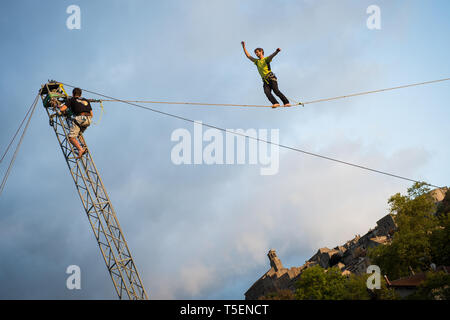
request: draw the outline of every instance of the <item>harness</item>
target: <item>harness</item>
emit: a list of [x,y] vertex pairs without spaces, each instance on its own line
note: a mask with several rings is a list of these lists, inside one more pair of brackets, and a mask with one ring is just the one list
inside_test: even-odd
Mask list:
[[[270,73],[266,75],[263,79],[264,82],[268,84],[269,84],[269,81],[277,81],[277,77],[275,75],[271,70]],[[269,65],[269,69],[270,71],[270,67]]]
[[88,126],[89,126],[90,122],[89,116],[83,115],[79,115],[77,116],[73,116],[71,119],[73,122],[81,128],[82,127],[87,127],[86,125],[84,125],[77,120],[76,117],[80,116],[81,117],[86,117],[83,120],[83,122],[87,121],[88,122]]
[[277,79],[275,75],[271,70],[270,62],[266,62],[269,72],[270,71],[263,79],[264,82],[268,84],[269,84],[269,81],[277,81]]

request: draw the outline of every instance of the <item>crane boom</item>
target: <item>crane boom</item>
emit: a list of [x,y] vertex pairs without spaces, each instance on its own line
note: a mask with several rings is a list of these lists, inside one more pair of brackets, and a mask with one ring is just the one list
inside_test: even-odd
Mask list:
[[50,81],[40,87],[40,95],[48,115],[50,124],[53,128],[79,195],[83,206],[88,218],[96,239],[119,299],[129,299],[134,300],[149,299],[137,270],[118,220],[115,212],[89,150],[86,145],[87,150],[79,160],[69,139],[70,116],[61,113],[52,102],[63,103],[68,97],[62,84],[54,81]]

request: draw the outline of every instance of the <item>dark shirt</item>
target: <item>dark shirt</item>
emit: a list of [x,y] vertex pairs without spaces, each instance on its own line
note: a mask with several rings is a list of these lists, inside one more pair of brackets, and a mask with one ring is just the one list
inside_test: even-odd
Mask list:
[[87,112],[89,113],[92,109],[90,103],[87,99],[79,97],[76,98],[74,97],[70,98],[69,98],[65,104],[72,112],[75,116],[80,114],[81,113]]

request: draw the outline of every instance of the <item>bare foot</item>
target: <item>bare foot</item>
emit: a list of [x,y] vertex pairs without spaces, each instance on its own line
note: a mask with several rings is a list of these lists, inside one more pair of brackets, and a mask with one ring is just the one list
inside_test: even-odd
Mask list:
[[280,104],[276,103],[278,104],[273,104],[272,108],[275,108],[280,106]]
[[292,105],[289,103],[285,104],[284,103],[284,107],[290,107]]

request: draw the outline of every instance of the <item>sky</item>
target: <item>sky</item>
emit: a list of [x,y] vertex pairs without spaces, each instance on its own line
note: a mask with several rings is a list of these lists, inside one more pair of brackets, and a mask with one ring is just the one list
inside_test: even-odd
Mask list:
[[[292,100],[306,101],[450,77],[448,1],[311,1],[234,1],[32,1],[26,1],[0,2],[0,34],[2,38],[0,88],[3,123],[0,127],[0,152],[4,151],[42,84],[52,79],[121,99],[246,104],[268,104],[256,67],[244,57],[240,42],[245,41],[250,52],[261,46],[267,54],[282,48],[271,64],[282,92]],[[261,176],[259,164],[173,164],[171,134],[179,128],[195,133],[192,123],[122,104],[105,102],[102,118],[98,105],[94,105],[94,122],[84,134],[109,195],[150,299],[243,299],[247,289],[270,268],[267,252],[274,248],[285,267],[300,266],[322,247],[335,247],[374,227],[377,221],[389,212],[388,198],[396,193],[405,193],[411,182],[381,175],[280,148],[278,173]],[[149,105],[153,108],[223,128],[279,130],[279,143],[289,146],[442,186],[449,185],[449,82],[438,83],[292,108],[254,108],[172,105]],[[0,299],[113,299],[117,298],[67,167],[40,101],[0,199]],[[76,264],[81,270],[81,290],[68,290],[66,268]],[[81,12],[81,29],[67,29],[68,6],[77,4]],[[381,29],[368,29],[366,9],[373,4],[380,8]],[[10,154],[0,165],[2,177],[10,160]],[[86,98],[100,98],[85,92]]]

